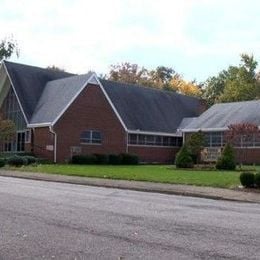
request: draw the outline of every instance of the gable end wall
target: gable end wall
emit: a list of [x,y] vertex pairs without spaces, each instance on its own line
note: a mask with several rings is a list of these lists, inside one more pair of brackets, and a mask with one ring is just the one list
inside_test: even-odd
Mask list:
[[[126,133],[124,129],[105,96],[101,89],[98,85],[89,84],[79,95],[61,117],[54,126],[54,130],[57,134],[57,162],[63,162],[68,161],[71,157],[71,147],[76,146],[81,147],[81,154],[90,154],[97,153],[101,154],[122,153],[126,153]],[[102,137],[102,145],[86,144],[80,144],[80,134],[86,130],[97,130],[101,131]]]

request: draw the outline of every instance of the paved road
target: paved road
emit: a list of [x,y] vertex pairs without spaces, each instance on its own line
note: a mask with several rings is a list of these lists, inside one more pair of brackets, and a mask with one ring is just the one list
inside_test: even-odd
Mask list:
[[0,259],[143,259],[260,259],[260,204],[252,204],[218,201],[169,195],[83,186],[68,184],[46,182],[0,177]]

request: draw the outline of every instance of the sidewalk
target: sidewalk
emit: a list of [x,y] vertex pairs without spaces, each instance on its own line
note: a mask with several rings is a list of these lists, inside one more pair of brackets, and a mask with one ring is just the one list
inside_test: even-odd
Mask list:
[[149,192],[153,192],[186,196],[199,197],[204,198],[224,200],[243,202],[249,202],[260,203],[260,193],[251,192],[242,190],[233,190],[217,188],[194,186],[188,185],[168,184],[136,181],[116,180],[96,178],[81,177],[39,173],[25,172],[14,171],[0,170],[0,176],[21,178],[45,181],[60,182],[74,184],[102,187],[124,189],[140,191]]

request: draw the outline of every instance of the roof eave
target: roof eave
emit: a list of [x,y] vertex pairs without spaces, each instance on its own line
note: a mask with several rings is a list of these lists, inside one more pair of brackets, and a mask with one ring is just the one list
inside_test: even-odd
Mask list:
[[217,128],[193,128],[181,129],[179,130],[185,133],[192,132],[196,132],[200,131],[205,132],[211,132],[216,131],[216,132],[220,131],[224,131],[228,130],[228,127],[221,127]]
[[130,134],[139,134],[152,135],[167,136],[180,136],[179,134],[175,132],[171,133],[167,132],[148,131],[136,130],[128,130],[127,132]]
[[50,122],[45,122],[43,123],[39,123],[27,124],[27,128],[34,128],[47,127],[52,126],[52,123]]

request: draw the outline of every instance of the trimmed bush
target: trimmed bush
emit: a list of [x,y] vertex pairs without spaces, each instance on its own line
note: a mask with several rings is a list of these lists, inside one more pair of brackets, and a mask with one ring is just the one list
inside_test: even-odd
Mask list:
[[94,154],[94,155],[96,158],[96,164],[107,164],[108,162],[108,155],[102,154]]
[[226,144],[223,151],[221,155],[217,161],[216,166],[217,169],[222,170],[235,170],[236,166],[235,159],[235,153],[233,148],[230,143]]
[[4,167],[6,163],[5,159],[1,158],[0,159],[0,168]]
[[186,145],[183,145],[179,152],[177,153],[175,161],[176,167],[177,168],[193,168],[193,160],[189,151]]
[[255,174],[255,184],[259,189],[260,187],[260,172],[259,172]]
[[108,155],[108,158],[109,164],[113,165],[117,165],[121,164],[122,160],[120,159],[122,159],[120,155],[113,154],[109,154],[111,155]]
[[74,155],[72,158],[71,163],[74,164],[95,164],[97,159],[96,160],[96,156],[92,155]]
[[121,157],[121,164],[128,165],[137,165],[139,163],[139,159],[137,155],[132,154],[128,154],[124,153],[120,155]]
[[28,163],[28,165],[37,163],[37,158],[33,156],[30,156],[26,155],[28,156],[23,156],[23,158],[27,159]]
[[240,181],[243,186],[247,188],[253,187],[255,182],[255,177],[254,173],[250,172],[244,172],[240,174]]
[[28,160],[24,157],[23,156],[19,156],[15,155],[16,156],[13,156],[7,159],[7,163],[12,166],[19,167],[23,165],[27,165],[28,164]]

